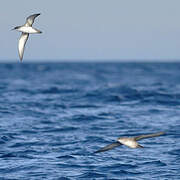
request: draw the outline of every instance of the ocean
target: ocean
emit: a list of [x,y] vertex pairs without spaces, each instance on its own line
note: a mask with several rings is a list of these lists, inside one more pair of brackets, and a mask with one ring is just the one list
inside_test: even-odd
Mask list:
[[[0,179],[5,180],[13,180],[48,179],[52,180],[97,179],[129,179],[133,180],[146,179],[148,180],[153,179],[180,179],[180,63],[174,63],[68,63],[25,63],[25,59],[23,63],[0,63],[0,70]],[[120,146],[109,151],[96,154],[93,153],[106,145],[116,141],[118,137],[125,136],[135,136],[143,134],[160,132],[161,130],[166,134],[157,138],[145,139],[139,142],[145,148],[131,149],[124,146]]]

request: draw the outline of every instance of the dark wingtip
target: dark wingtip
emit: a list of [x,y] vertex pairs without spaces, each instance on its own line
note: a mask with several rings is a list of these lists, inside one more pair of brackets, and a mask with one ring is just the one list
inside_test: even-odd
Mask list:
[[24,57],[18,57],[20,58],[20,62],[22,62],[23,58]]
[[94,152],[94,153],[98,153],[108,151],[115,148],[116,147],[121,146],[119,145],[123,145],[122,144],[118,142],[113,142],[115,143],[112,143]]
[[99,152],[104,152],[104,150],[100,150],[102,149],[96,151],[92,154],[101,153]]
[[156,133],[159,135],[163,135],[167,133],[164,132],[163,132]]
[[102,148],[98,150],[92,153],[95,154],[107,151],[109,150],[104,150],[104,148]]
[[93,154],[96,154],[101,152],[103,151],[97,151],[93,152]]

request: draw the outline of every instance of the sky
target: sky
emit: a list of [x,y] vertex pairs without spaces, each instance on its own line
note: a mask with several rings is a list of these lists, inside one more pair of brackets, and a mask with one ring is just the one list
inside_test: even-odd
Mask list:
[[150,60],[157,61],[165,61],[180,60],[180,0],[90,0],[54,0],[50,1],[40,0],[33,0],[29,1],[23,0],[14,1],[10,0],[6,0],[1,2],[0,20],[1,24],[0,33],[0,61],[11,61],[16,62],[19,58],[17,48],[18,42],[21,32],[11,31],[13,27],[24,24],[27,16],[36,13],[42,13],[34,22],[33,27],[39,29],[44,33],[31,35],[28,40],[26,46],[23,59],[27,61],[89,61],[93,60],[104,61],[146,61]]

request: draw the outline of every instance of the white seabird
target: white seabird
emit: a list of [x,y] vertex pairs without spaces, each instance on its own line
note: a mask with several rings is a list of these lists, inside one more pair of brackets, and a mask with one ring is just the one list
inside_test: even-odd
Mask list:
[[121,137],[117,139],[117,141],[111,144],[106,146],[95,152],[96,153],[107,151],[112,149],[121,145],[125,145],[129,147],[130,148],[142,148],[144,147],[137,143],[139,142],[136,141],[141,140],[146,138],[150,138],[159,136],[165,134],[164,132],[160,132],[158,133],[150,134],[142,135],[134,137]]
[[33,24],[36,17],[40,15],[40,12],[39,14],[35,14],[31,15],[28,17],[27,16],[26,23],[24,25],[15,27],[15,28],[12,29],[15,30],[22,32],[20,39],[19,38],[18,48],[20,60],[22,61],[24,52],[25,45],[28,39],[29,35],[29,34],[33,34],[42,33],[41,31],[37,29],[32,27],[32,23]]

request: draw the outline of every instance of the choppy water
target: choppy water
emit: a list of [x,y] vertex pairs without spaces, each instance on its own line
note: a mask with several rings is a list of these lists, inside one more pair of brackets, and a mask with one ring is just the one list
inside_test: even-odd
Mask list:
[[[19,63],[15,64],[0,64],[0,179],[83,179],[180,179],[180,85],[180,64],[172,63],[163,64],[123,63],[84,63],[30,64]],[[139,142],[146,148],[142,149],[132,149],[122,146],[107,152],[97,154],[93,154],[93,152],[106,145],[113,142],[120,136],[137,135],[145,133],[155,133],[153,132],[165,131],[166,135],[156,138],[146,139]]]

